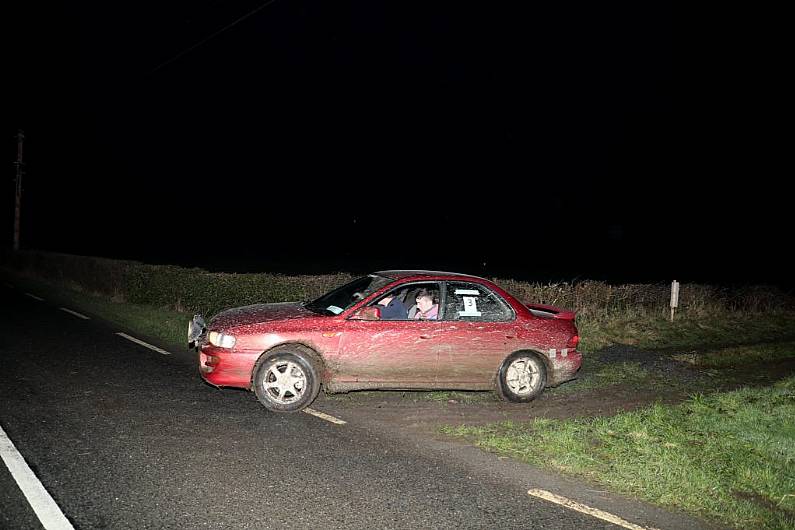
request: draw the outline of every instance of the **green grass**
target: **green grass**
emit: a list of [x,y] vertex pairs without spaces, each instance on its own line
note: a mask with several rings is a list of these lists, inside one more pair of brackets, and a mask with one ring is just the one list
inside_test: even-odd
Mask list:
[[759,344],[771,340],[771,337],[795,339],[795,313],[784,311],[752,313],[736,311],[716,310],[711,313],[695,315],[679,314],[672,323],[666,315],[640,312],[613,315],[607,318],[593,319],[577,318],[578,329],[582,339],[580,349],[587,352],[595,351],[612,344],[622,344],[649,349],[673,349],[714,347],[719,345],[723,347]]
[[566,393],[587,391],[617,385],[630,385],[634,387],[647,387],[652,385],[656,386],[661,383],[653,373],[642,367],[640,363],[630,362],[607,364],[594,359],[585,358],[580,378],[550,390],[551,392],[567,394]]
[[795,357],[795,341],[783,341],[755,345],[733,346],[708,350],[701,352],[687,352],[672,356],[677,360],[698,366],[720,368],[746,365],[751,363],[775,361]]
[[466,437],[481,447],[534,464],[589,478],[620,492],[632,494],[662,505],[672,506],[740,528],[774,529],[795,528],[795,378],[788,378],[771,387],[696,396],[678,406],[657,405],[612,417],[562,421],[540,419],[527,423],[502,423],[484,427],[449,427],[442,430],[448,434]]

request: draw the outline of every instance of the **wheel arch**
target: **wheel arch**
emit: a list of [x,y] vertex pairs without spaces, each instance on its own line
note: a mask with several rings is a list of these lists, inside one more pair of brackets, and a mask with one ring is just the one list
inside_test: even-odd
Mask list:
[[522,348],[511,352],[504,357],[493,377],[493,383],[495,387],[499,384],[499,375],[504,366],[507,359],[517,354],[530,353],[537,357],[544,363],[545,370],[544,379],[545,377],[544,385],[548,386],[553,368],[551,361],[547,355],[540,350],[532,348]]
[[317,367],[321,388],[324,386],[323,374],[325,373],[326,367],[325,359],[315,348],[305,343],[298,341],[289,341],[283,343],[277,344],[262,352],[253,366],[250,377],[249,386],[249,390],[253,390],[254,386],[254,379],[260,366],[274,351],[288,348],[292,348],[310,357]]

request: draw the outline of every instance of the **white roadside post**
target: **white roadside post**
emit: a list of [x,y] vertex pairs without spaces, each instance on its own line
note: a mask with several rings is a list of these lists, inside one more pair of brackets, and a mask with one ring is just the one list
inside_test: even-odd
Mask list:
[[673,322],[674,318],[675,309],[678,307],[679,289],[680,284],[675,279],[671,285],[670,314],[670,321]]

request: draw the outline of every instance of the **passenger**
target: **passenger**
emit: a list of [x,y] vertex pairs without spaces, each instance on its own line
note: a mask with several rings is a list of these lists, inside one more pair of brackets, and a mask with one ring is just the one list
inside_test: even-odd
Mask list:
[[381,320],[403,320],[407,319],[408,311],[403,302],[396,296],[393,290],[377,303],[382,306],[381,313]]
[[430,292],[425,289],[421,289],[416,296],[417,311],[414,317],[415,319],[428,320],[434,320],[438,318],[438,312],[439,308],[438,303],[435,303],[434,296]]

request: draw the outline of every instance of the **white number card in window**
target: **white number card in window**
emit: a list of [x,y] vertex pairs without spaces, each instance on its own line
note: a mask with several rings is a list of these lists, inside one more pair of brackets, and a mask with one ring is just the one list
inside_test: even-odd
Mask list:
[[470,317],[481,316],[482,313],[477,309],[477,298],[480,294],[479,290],[465,289],[455,289],[455,295],[461,295],[463,299],[463,311],[459,311],[459,316]]

